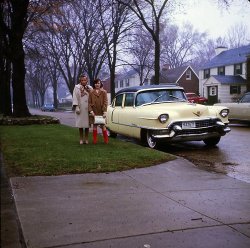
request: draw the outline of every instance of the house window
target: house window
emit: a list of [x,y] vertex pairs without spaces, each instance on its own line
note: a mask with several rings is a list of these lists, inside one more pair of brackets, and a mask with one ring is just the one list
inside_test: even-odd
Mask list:
[[216,87],[210,87],[209,94],[211,96],[216,96],[217,92]]
[[242,73],[242,64],[235,64],[234,67],[234,75],[241,75]]
[[205,69],[204,72],[204,79],[207,78],[211,77],[210,76],[210,69]]
[[126,87],[129,87],[129,77],[126,81]]
[[225,75],[225,66],[220,66],[222,67],[218,67],[218,75]]
[[123,87],[123,80],[120,80],[120,87]]
[[186,73],[186,80],[191,80],[191,70],[187,70]]
[[234,85],[230,86],[230,94],[241,94],[241,86],[237,86]]

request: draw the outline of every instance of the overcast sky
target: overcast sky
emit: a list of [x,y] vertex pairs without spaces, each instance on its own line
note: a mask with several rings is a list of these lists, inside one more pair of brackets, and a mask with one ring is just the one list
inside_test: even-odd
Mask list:
[[234,3],[230,5],[228,9],[218,6],[218,0],[186,0],[185,3],[186,8],[183,14],[183,8],[181,13],[175,15],[177,25],[178,24],[188,21],[197,29],[201,32],[207,31],[211,38],[216,38],[220,36],[225,36],[229,28],[237,23],[243,23],[247,26],[249,38],[250,38],[250,3],[246,0],[234,0]]

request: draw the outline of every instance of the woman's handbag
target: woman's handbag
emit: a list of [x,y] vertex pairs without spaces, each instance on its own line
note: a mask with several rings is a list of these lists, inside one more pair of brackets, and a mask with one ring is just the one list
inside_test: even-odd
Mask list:
[[102,116],[94,116],[94,124],[100,125],[100,124],[104,125],[102,124],[106,124],[106,118],[105,118]]

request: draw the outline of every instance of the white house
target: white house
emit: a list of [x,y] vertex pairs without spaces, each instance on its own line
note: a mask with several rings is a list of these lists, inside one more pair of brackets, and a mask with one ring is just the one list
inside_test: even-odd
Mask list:
[[204,96],[208,98],[209,104],[212,104],[218,102],[232,102],[236,99],[240,97],[243,93],[250,90],[250,45],[228,50],[224,47],[220,47],[216,49],[216,56],[210,61],[205,64],[199,71],[199,90]]
[[[138,73],[136,70],[132,69],[127,72],[126,73],[117,75],[115,82],[115,92],[116,92],[123,88],[134,86],[139,86],[141,81]],[[143,84],[145,85],[149,85],[150,83],[150,81],[153,75],[152,76],[152,72],[148,74],[148,75],[144,80]]]

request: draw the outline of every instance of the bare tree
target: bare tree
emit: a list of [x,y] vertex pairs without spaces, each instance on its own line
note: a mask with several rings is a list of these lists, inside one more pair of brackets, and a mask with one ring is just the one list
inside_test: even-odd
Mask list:
[[134,0],[117,0],[117,1],[122,3],[130,8],[141,21],[142,23],[146,29],[151,35],[154,42],[155,47],[154,60],[154,69],[155,73],[154,82],[155,84],[159,84],[160,76],[160,41],[160,29],[161,19],[163,15],[163,12],[167,5],[168,1],[169,0],[161,0],[157,1],[151,0],[140,0],[142,1]]
[[236,24],[230,28],[229,29],[227,33],[227,42],[230,48],[236,48],[241,46],[246,45],[250,43],[250,35],[247,30],[247,26],[241,23],[238,23]]
[[162,41],[162,63],[170,65],[170,68],[174,68],[189,64],[193,60],[195,52],[196,52],[199,46],[203,44],[204,39],[206,39],[207,33],[201,33],[194,29],[193,25],[187,23],[180,27],[173,25],[168,25],[162,33],[161,37]]
[[105,47],[105,41],[102,35],[101,18],[99,14],[98,5],[98,1],[89,1],[85,0],[83,1],[76,1],[73,7],[78,19],[82,34],[83,38],[79,37],[79,32],[74,34],[77,40],[77,34],[79,40],[78,44],[82,43],[83,59],[86,67],[86,71],[90,79],[91,84],[95,78],[97,78],[102,68],[103,63],[107,57],[107,53]]
[[140,25],[134,30],[135,31],[130,33],[128,40],[128,47],[127,49],[129,57],[133,56],[131,57],[133,58],[128,61],[122,61],[124,62],[130,66],[138,73],[140,80],[140,85],[144,85],[144,80],[148,77],[149,73],[153,70],[154,66],[153,53],[153,42],[152,37],[149,33],[145,31],[141,25]]
[[129,21],[129,11],[128,7],[115,0],[98,0],[98,9],[100,17],[101,22],[100,22],[102,29],[101,34],[103,39],[105,43],[105,47],[107,54],[107,61],[109,69],[110,75],[110,80],[111,98],[113,98],[115,94],[115,76],[116,66],[118,55],[118,47],[120,43],[124,38],[127,32],[131,27],[131,21]]
[[45,96],[45,94],[47,90],[50,85],[50,74],[48,69],[47,60],[43,58],[40,54],[36,53],[36,54],[29,55],[30,59],[26,62],[27,78],[28,84],[34,95],[35,96],[39,96],[38,98],[36,97],[36,102],[39,107],[44,104]]

